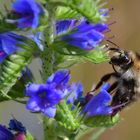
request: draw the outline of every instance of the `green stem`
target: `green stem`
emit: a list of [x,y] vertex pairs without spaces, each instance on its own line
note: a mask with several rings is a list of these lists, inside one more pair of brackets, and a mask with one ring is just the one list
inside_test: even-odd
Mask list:
[[48,24],[45,30],[44,31],[44,43],[45,45],[43,53],[42,52],[41,57],[43,65],[43,81],[47,81],[45,80],[54,72],[55,62],[55,53],[53,49],[52,50],[51,45],[53,42],[56,34],[55,31],[56,33],[55,20],[55,7],[53,6],[49,3],[47,3],[47,8],[46,6],[48,13]]
[[91,140],[97,140],[107,128],[100,128],[94,133],[93,134],[90,139]]
[[[53,43],[55,35],[55,21],[54,14],[55,10],[54,6],[53,6],[48,2],[46,7],[48,12],[48,24],[45,30],[44,31],[44,44],[45,44],[43,53],[41,54],[42,64],[43,62],[43,67],[42,78],[44,82],[45,82],[50,75],[54,72],[55,66],[55,53],[51,46],[52,42]],[[57,123],[54,119],[46,118],[48,117],[43,117],[43,121],[44,135],[44,140],[57,140],[57,136],[56,132],[57,134],[56,128]]]
[[57,140],[57,137],[55,129],[55,120],[54,119],[50,119],[45,117],[43,117],[43,121],[44,135],[44,140]]

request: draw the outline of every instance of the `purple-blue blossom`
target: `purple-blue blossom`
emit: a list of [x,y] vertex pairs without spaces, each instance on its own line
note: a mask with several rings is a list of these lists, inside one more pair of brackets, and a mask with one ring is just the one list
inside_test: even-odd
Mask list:
[[89,101],[84,107],[82,113],[85,113],[87,117],[92,116],[110,115],[111,115],[111,114],[113,110],[111,106],[110,105],[111,99],[112,101],[112,97],[107,91],[107,89],[111,86],[107,83],[105,84],[101,87],[100,92],[96,95],[95,96],[93,95]]
[[60,103],[62,100],[66,99],[67,101],[67,103],[73,103],[82,93],[82,86],[80,83],[76,83],[71,86],[69,83],[70,75],[70,74],[69,70],[59,70],[51,75],[47,80],[45,84],[38,84],[32,83],[34,84],[29,84],[26,88],[26,95],[30,97],[27,103],[27,109],[28,109],[33,112],[41,112],[45,115],[52,118],[53,117],[55,116],[56,112],[56,105]]
[[17,15],[17,19],[16,20],[12,20],[18,25],[19,28],[26,28],[30,27],[35,28],[38,26],[40,18],[40,15],[43,14],[43,10],[40,4],[38,3],[34,0],[15,0],[17,1],[13,2],[12,7],[12,9],[15,15]]
[[14,33],[10,32],[6,32],[4,33],[0,33],[0,63],[2,63],[6,57],[16,52],[17,48],[17,44],[19,44],[19,41],[16,39],[20,38],[20,36]]
[[26,134],[26,129],[21,122],[15,119],[11,119],[9,123],[9,129],[14,131]]
[[9,129],[2,125],[0,125],[0,140],[13,140],[14,139],[14,135]]
[[33,112],[41,112],[47,116],[50,117],[54,117],[56,112],[56,106],[67,94],[68,89],[69,85],[68,86],[68,81],[70,77],[69,75],[69,71],[65,70],[60,70],[53,74],[49,77],[45,84],[31,84],[27,86],[26,91],[26,95],[30,97],[29,101],[27,103],[27,109],[31,110]]
[[[0,140],[21,140],[25,140],[25,137],[26,129],[21,122],[20,122],[15,119],[11,119],[9,124],[9,128],[5,126],[0,124]],[[20,139],[19,137],[20,134]],[[22,139],[21,138],[22,135]],[[24,139],[23,138],[24,135]]]
[[63,21],[58,21],[56,25],[57,32],[58,34],[62,33],[62,34],[59,39],[65,43],[66,44],[71,46],[78,47],[85,50],[91,50],[100,45],[100,44],[105,38],[103,31],[108,30],[108,24],[104,23],[100,23],[94,24],[84,20],[83,21],[71,20],[61,20]]

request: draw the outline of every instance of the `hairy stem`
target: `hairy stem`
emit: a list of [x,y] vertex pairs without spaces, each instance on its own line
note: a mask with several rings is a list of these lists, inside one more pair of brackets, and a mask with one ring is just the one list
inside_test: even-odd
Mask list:
[[43,54],[42,52],[41,57],[43,65],[43,73],[42,78],[43,76],[43,81],[47,81],[46,80],[48,77],[49,76],[53,73],[55,68],[54,69],[55,65],[55,53],[53,49],[52,50],[51,45],[53,42],[56,34],[55,31],[56,33],[55,24],[55,19],[54,15],[55,11],[55,7],[53,6],[49,3],[48,2],[46,9],[47,7],[48,15],[48,24],[45,30],[44,31],[44,45],[45,43]]
[[[51,46],[52,42],[53,44],[54,38],[56,33],[55,32],[56,28],[55,30],[55,19],[54,15],[55,11],[54,5],[53,7],[48,1],[47,6],[46,8],[48,12],[48,24],[46,28],[43,33],[44,33],[44,44],[45,44],[43,53],[41,55],[42,63],[43,67],[42,76],[43,81],[45,82],[50,75],[54,72],[55,68],[55,53]],[[57,140],[57,133],[56,129],[57,125],[56,121],[53,119],[48,118],[43,116],[43,120],[44,136],[44,140]]]

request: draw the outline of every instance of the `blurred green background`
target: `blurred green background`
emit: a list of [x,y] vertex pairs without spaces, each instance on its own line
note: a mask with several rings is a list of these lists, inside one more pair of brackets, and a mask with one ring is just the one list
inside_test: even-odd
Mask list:
[[[110,25],[111,31],[112,32],[105,34],[109,37],[114,35],[116,37],[111,40],[114,42],[122,48],[124,48],[128,50],[132,50],[138,52],[140,52],[140,14],[139,16],[140,10],[140,0],[112,0],[114,1],[108,0],[108,7],[110,8],[114,8],[114,10],[110,12],[110,18],[108,22],[109,23],[113,23],[111,22],[116,21],[116,23],[111,26]],[[104,132],[103,135],[98,139],[101,140],[140,140],[140,107],[140,103],[138,102],[124,110],[120,113],[121,117],[121,119],[120,123]],[[39,139],[37,140],[42,140],[42,122],[38,120],[38,119],[35,115],[31,114],[27,111],[26,110],[24,106],[20,105],[17,103],[12,102],[8,103],[4,103],[0,104],[0,118],[2,121],[2,123],[8,123],[11,114],[12,114],[18,119],[23,122],[26,127]],[[106,73],[108,73],[112,71],[112,69],[110,65],[106,63],[95,65],[91,63],[83,63],[85,64],[80,64],[76,66],[72,69],[72,77],[73,77],[72,81],[79,81],[83,82],[85,88],[85,92],[86,92],[91,89],[92,85],[93,85],[99,81],[100,77]],[[1,0],[1,2],[6,3],[7,1],[5,0]],[[34,67],[36,67],[36,64],[34,64]],[[87,136],[82,139],[86,139]]]

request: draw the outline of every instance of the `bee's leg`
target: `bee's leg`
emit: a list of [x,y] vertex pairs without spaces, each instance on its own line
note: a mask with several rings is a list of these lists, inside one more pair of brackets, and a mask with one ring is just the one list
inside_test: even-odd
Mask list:
[[99,82],[91,92],[93,92],[100,88],[104,82],[106,82],[112,77],[119,77],[118,74],[119,73],[112,72],[114,73],[110,73],[103,76]]
[[118,85],[118,82],[114,82],[108,90],[109,93],[112,94],[114,93],[114,91]]

